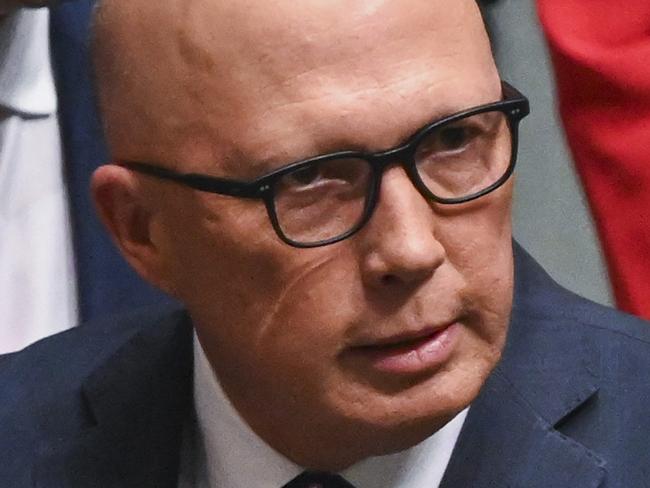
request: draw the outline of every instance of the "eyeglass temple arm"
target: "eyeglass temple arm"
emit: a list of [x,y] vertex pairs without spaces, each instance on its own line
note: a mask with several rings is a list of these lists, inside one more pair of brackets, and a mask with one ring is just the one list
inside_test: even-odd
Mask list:
[[165,180],[173,181],[198,190],[212,193],[243,198],[260,198],[260,188],[257,184],[219,178],[191,173],[181,173],[162,167],[142,162],[134,161],[118,161],[113,164],[144,174]]

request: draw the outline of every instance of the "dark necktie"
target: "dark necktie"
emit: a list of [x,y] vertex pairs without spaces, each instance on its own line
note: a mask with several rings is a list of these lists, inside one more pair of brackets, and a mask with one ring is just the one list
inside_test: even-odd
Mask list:
[[354,488],[354,486],[338,475],[324,472],[306,471],[301,474],[283,486],[282,488]]

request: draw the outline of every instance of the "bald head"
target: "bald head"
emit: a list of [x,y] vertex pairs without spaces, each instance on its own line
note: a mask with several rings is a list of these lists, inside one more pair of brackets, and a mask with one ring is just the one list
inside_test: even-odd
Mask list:
[[[343,118],[357,124],[346,115],[365,103],[384,104],[387,118],[402,105],[415,81],[437,71],[456,78],[460,87],[479,72],[494,74],[489,45],[477,6],[473,0],[379,0],[354,2],[323,0],[296,2],[285,0],[258,1],[168,0],[157,2],[138,0],[103,0],[97,15],[95,31],[95,57],[103,112],[111,148],[116,158],[147,158],[173,165],[188,164],[202,167],[214,161],[234,162],[254,156],[263,161],[275,157],[269,153],[273,144],[278,158],[300,156],[315,149],[304,141],[294,141],[291,148],[276,144],[279,138],[289,137],[297,129],[305,130],[305,120],[316,111],[323,117],[320,125],[312,130],[327,130],[325,118],[338,126]],[[282,109],[304,103],[304,114]],[[324,101],[311,107],[304,102],[318,98]],[[258,168],[238,168],[253,175]]]

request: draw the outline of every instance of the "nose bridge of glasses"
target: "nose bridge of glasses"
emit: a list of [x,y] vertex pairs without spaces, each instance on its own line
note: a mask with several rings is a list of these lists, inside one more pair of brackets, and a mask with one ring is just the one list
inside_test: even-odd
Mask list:
[[382,172],[389,166],[397,164],[401,165],[406,169],[411,163],[413,157],[411,144],[409,142],[398,147],[389,149],[385,151],[374,153],[369,156],[371,162],[377,171]]
[[425,199],[428,197],[422,192],[415,173],[414,158],[414,149],[412,141],[395,148],[372,154],[369,158],[375,172],[377,180],[377,191],[381,187],[381,183],[385,172],[389,167],[396,166],[401,166],[415,189],[422,194]]

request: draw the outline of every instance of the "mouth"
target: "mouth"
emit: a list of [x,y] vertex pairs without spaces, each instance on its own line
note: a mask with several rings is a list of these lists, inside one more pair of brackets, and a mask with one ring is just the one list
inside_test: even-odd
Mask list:
[[453,351],[461,326],[459,322],[453,322],[441,327],[426,328],[414,333],[401,334],[368,342],[348,349],[351,356],[380,372],[400,375],[420,373],[440,367],[449,357]]

